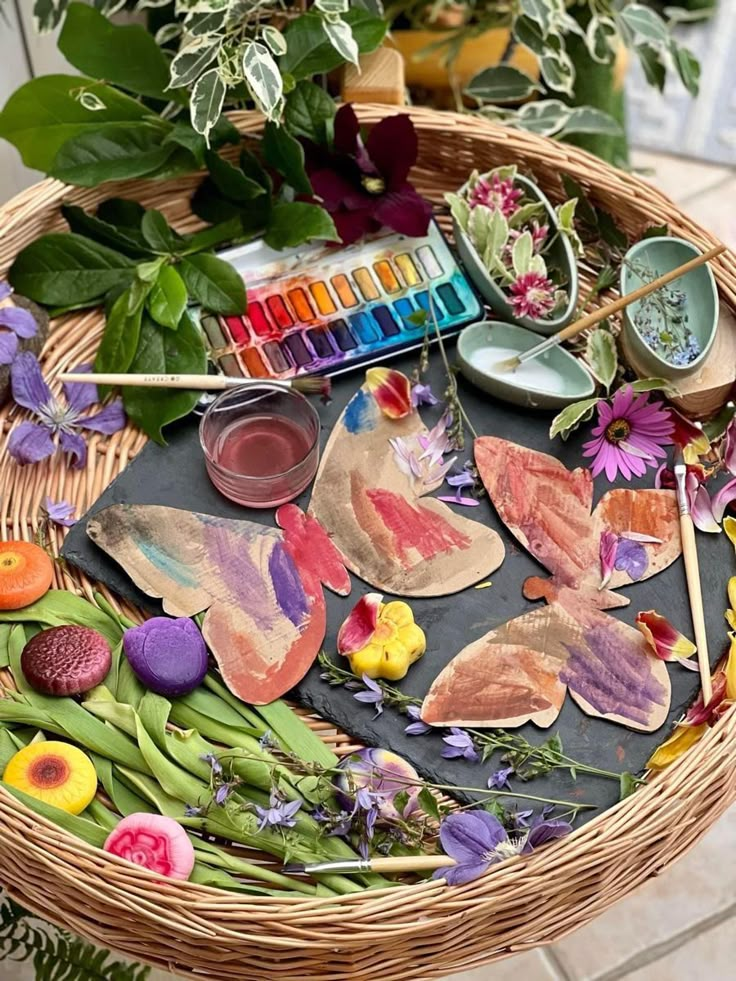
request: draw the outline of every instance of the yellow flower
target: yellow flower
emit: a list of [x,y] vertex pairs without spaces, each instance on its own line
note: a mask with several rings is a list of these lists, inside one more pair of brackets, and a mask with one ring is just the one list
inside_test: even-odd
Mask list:
[[43,802],[73,814],[79,814],[86,808],[95,796],[97,785],[96,771],[90,759],[77,747],[58,741],[44,741],[30,744],[18,752],[8,761],[3,776],[5,783]]
[[657,748],[647,762],[647,768],[653,770],[661,770],[667,767],[701,739],[708,726],[704,723],[697,726],[690,726],[678,725],[671,736],[661,745]]
[[394,601],[384,604],[381,594],[370,593],[361,598],[342,625],[338,634],[337,643],[339,653],[349,658],[352,672],[358,676],[365,675],[372,679],[381,678],[394,681],[404,678],[411,664],[420,658],[426,650],[426,638],[421,628],[415,624],[412,610],[406,602]]
[[726,700],[731,701],[736,700],[736,634],[730,633],[730,639],[731,643],[724,670],[726,678],[726,692],[725,696]]
[[732,630],[736,630],[736,576],[732,576],[728,582],[728,596],[730,608],[725,612],[725,616],[728,623]]

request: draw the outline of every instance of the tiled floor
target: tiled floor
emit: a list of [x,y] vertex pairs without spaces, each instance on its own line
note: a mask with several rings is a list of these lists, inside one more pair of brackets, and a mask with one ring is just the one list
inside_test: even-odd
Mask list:
[[[448,981],[618,981],[733,981],[736,974],[736,804],[685,858],[599,918],[557,944],[488,966],[452,976]],[[736,250],[736,170],[646,152],[635,155],[635,166],[654,171],[646,177],[665,191],[691,215]],[[35,975],[29,967],[0,963],[0,981],[29,981]],[[156,971],[150,981],[173,981],[172,976]],[[216,968],[211,976],[216,981]]]

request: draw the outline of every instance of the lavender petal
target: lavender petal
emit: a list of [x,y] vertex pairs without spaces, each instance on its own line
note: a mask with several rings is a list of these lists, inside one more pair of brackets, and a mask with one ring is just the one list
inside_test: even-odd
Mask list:
[[[122,429],[126,423],[126,417],[121,400],[117,399],[100,409],[98,413],[78,419],[76,424],[81,428],[102,433],[106,435],[111,435]],[[87,387],[83,384],[78,387]]]
[[43,377],[40,366],[35,356],[29,352],[22,352],[15,360],[11,368],[11,384],[13,399],[19,405],[29,410],[36,411],[52,399],[51,392]]
[[[99,402],[99,394],[96,384],[89,382],[65,382],[62,387],[68,403],[79,414]],[[84,373],[91,372],[93,366],[89,364],[81,364],[72,369],[74,373]]]
[[431,726],[421,721],[417,721],[406,726],[404,730],[405,734],[412,736],[417,736],[425,734],[431,730]]
[[55,452],[56,448],[50,432],[46,427],[27,421],[22,423],[12,431],[8,440],[7,451],[20,465],[24,465],[36,463],[50,456]]
[[0,281],[0,301],[4,300],[12,294],[13,290],[9,283],[6,281]]
[[63,451],[70,454],[72,469],[81,469],[86,465],[87,457],[87,447],[84,438],[79,434],[62,431],[60,434],[60,446]]
[[26,309],[15,307],[5,307],[0,310],[0,326],[7,327],[19,337],[27,339],[35,336],[38,328],[36,321],[32,314]]
[[5,331],[0,334],[0,364],[4,365],[8,365],[12,364],[16,357],[18,349],[18,339],[15,333],[11,331]]
[[50,521],[60,526],[67,527],[71,527],[77,522],[73,515],[76,509],[75,505],[65,501],[53,502],[49,496],[46,496],[44,502],[44,509]]
[[449,885],[461,885],[469,882],[481,877],[488,869],[492,863],[484,861],[477,861],[473,863],[460,864],[439,869],[433,873],[433,878],[444,878]]

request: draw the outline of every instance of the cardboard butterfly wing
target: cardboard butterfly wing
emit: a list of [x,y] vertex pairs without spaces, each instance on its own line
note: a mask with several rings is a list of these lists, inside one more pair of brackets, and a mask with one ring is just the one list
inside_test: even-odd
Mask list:
[[[366,384],[356,392],[333,429],[326,446],[314,486],[309,510],[330,533],[331,538],[344,558],[346,566],[377,590],[405,596],[437,596],[451,594],[471,585],[493,572],[503,562],[504,550],[500,537],[492,529],[458,514],[442,502],[425,496],[442,484],[444,476],[436,476],[438,467],[424,445],[429,435],[416,410],[401,419],[390,419],[383,414]],[[402,464],[396,447],[405,451],[413,460]]]
[[174,616],[193,616],[206,610],[202,631],[228,687],[243,700],[262,705],[279,697],[296,684],[311,666],[324,640],[326,620],[322,583],[345,596],[350,590],[350,580],[337,552],[320,526],[291,504],[277,511],[280,529],[242,520],[233,520],[160,506],[114,505],[99,512],[86,525],[89,537],[123,567],[137,586],[150,596],[161,598],[165,612]]
[[[588,471],[569,471],[554,458],[494,437],[483,437],[475,442],[476,464],[500,517],[519,541],[552,573],[551,579],[531,578],[523,586],[529,599],[545,598],[550,605],[505,623],[461,651],[433,683],[422,708],[422,719],[433,724],[515,726],[530,720],[541,726],[550,726],[560,711],[567,690],[585,712],[649,732],[665,720],[670,700],[670,684],[666,666],[650,654],[639,631],[599,611],[630,602],[609,589],[601,591],[600,536],[606,530],[618,535],[632,532],[661,539],[646,545],[647,567],[638,578],[647,578],[670,565],[680,554],[678,517],[673,494],[665,491],[614,490],[605,495],[591,515],[592,483]],[[615,571],[609,586],[632,582],[627,571]]]

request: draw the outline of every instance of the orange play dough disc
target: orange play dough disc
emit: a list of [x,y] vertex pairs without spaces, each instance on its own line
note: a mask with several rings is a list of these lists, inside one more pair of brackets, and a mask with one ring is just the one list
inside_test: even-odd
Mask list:
[[42,597],[50,587],[53,579],[53,563],[45,551],[35,544],[23,541],[0,541],[0,610],[15,610],[27,606]]

